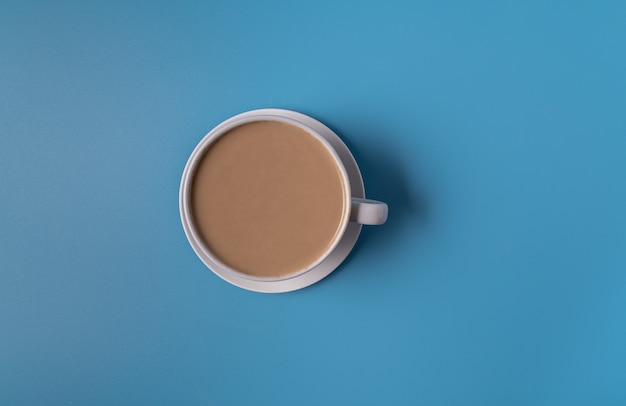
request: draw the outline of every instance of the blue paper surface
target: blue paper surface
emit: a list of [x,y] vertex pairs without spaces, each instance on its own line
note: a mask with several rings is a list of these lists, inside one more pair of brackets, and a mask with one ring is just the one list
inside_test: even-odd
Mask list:
[[[394,2],[321,2],[49,2],[5,1],[0,4],[0,405],[250,405],[626,405],[626,3],[618,1]],[[231,286],[207,270],[187,244],[178,215],[178,187],[184,165],[195,144],[215,125],[236,113],[263,107],[286,108],[312,115],[335,130],[352,149],[362,169],[368,197],[388,201],[391,213],[386,226],[365,228],[351,257],[328,278],[304,290],[280,295],[257,294]]]

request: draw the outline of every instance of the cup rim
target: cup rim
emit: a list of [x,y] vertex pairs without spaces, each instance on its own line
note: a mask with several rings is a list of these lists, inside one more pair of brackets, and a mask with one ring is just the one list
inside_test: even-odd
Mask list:
[[[309,272],[314,269],[330,256],[340,243],[350,222],[350,214],[352,194],[350,179],[341,158],[330,142],[314,129],[307,125],[286,115],[276,114],[270,114],[262,110],[243,113],[221,123],[209,131],[196,146],[189,157],[183,173],[180,191],[180,213],[186,235],[195,252],[212,271],[223,277],[221,273],[256,282],[277,282],[297,278]],[[298,127],[317,139],[331,156],[340,175],[342,183],[343,204],[341,221],[329,246],[316,260],[305,267],[283,276],[264,277],[251,275],[240,271],[226,264],[216,255],[212,251],[203,240],[194,221],[190,202],[193,180],[198,166],[206,153],[216,141],[233,129],[246,124],[264,121],[270,121],[281,122]]]

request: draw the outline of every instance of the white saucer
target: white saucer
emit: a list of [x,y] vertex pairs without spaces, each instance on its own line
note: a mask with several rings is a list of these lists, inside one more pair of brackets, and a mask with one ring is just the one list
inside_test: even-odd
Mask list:
[[[359,236],[362,225],[354,222],[350,222],[336,248],[322,261],[316,266],[306,272],[282,279],[270,279],[264,280],[248,278],[243,274],[235,273],[227,269],[208,255],[201,244],[195,240],[190,229],[190,216],[184,212],[183,207],[188,191],[184,186],[188,181],[191,175],[188,161],[182,178],[179,199],[181,219],[188,239],[194,250],[203,263],[217,275],[226,281],[237,286],[248,290],[265,293],[279,293],[293,291],[306,287],[319,281],[336,269],[345,259],[351,251]],[[320,122],[304,114],[288,110],[278,109],[260,109],[242,113],[228,119],[217,126],[206,135],[193,152],[189,161],[202,150],[206,140],[223,127],[228,126],[236,121],[255,116],[276,116],[289,118],[311,128],[331,144],[345,167],[349,180],[352,197],[365,198],[364,186],[360,171],[354,158],[345,144],[333,131]]]

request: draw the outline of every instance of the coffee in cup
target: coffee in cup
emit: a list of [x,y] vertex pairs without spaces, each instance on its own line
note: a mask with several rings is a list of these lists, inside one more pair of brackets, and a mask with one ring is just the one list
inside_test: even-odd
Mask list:
[[222,278],[241,287],[262,292],[275,292],[299,289],[326,276],[343,260],[356,241],[361,223],[380,224],[386,219],[387,207],[384,203],[364,199],[360,174],[353,158],[341,140],[326,127],[312,118],[288,110],[266,109],[240,114],[219,125],[200,142],[192,154],[184,171],[180,195],[181,216],[186,234],[193,248],[206,265]]

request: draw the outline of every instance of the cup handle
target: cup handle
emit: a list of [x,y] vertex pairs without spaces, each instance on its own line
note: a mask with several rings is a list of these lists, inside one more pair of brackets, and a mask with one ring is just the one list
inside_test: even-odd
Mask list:
[[352,197],[352,201],[350,221],[366,225],[380,225],[386,222],[388,214],[388,207],[386,203],[374,200]]

